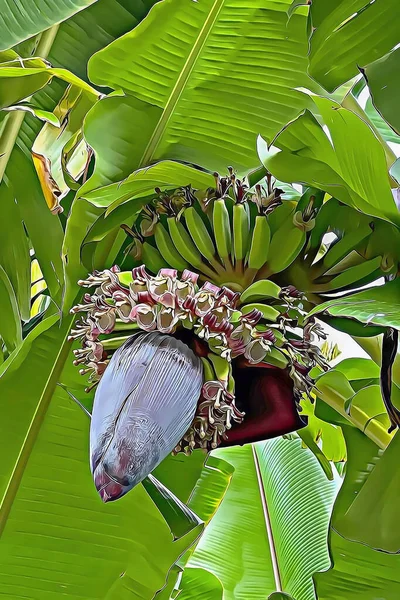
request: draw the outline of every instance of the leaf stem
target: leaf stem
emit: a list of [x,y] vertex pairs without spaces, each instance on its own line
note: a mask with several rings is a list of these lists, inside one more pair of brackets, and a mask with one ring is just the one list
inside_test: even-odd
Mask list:
[[384,427],[378,420],[371,419],[366,426],[363,411],[353,406],[352,415],[348,414],[343,407],[343,399],[335,390],[331,390],[318,388],[318,382],[317,387],[318,397],[331,407],[338,413],[356,427],[370,439],[380,448],[385,449],[388,445],[392,438]]
[[[381,336],[371,337],[357,337],[353,336],[353,338],[359,345],[371,358],[378,366],[381,366],[382,352],[382,341]],[[393,381],[396,385],[400,387],[400,356],[398,353],[394,362],[392,373],[392,377]]]
[[[5,118],[0,137],[0,183],[2,180],[12,152],[25,116],[25,111],[11,111]],[[59,23],[43,32],[40,36],[39,42],[35,52],[36,56],[43,58],[47,58],[59,28]],[[25,100],[29,100],[30,97]]]

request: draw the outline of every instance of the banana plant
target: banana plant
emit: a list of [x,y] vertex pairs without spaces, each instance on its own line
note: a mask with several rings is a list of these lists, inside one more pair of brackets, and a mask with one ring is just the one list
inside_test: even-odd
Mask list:
[[[204,451],[298,431],[303,443],[313,451],[331,480],[344,467],[343,428],[349,456],[348,490],[358,468],[348,428],[378,467],[347,522],[343,523],[340,495],[329,532],[332,569],[314,578],[318,597],[341,599],[348,579],[342,553],[366,564],[358,594],[365,593],[376,564],[383,565],[375,593],[395,599],[399,594],[394,564],[397,549],[396,526],[379,538],[380,522],[375,511],[372,531],[362,531],[356,515],[368,515],[370,490],[379,483],[386,492],[397,444],[396,434],[386,430],[397,423],[396,306],[385,300],[397,286],[398,210],[387,169],[395,160],[362,110],[343,95],[360,64],[374,77],[367,63],[392,50],[395,4],[353,10],[350,1],[332,9],[315,0],[310,8],[293,6],[288,20],[289,1],[248,4],[218,2],[127,2],[110,0],[59,3],[49,15],[34,0],[25,25],[8,2],[6,46],[0,57],[2,204],[11,227],[2,244],[0,297],[6,318],[0,329],[6,359],[1,369],[2,433],[8,451],[3,465],[0,507],[0,551],[5,594],[40,598],[70,596],[173,598],[181,587],[182,598],[242,593],[242,580],[215,567],[214,549],[200,565],[201,545],[190,558],[204,523],[208,523],[226,490],[232,471],[222,456],[237,467],[230,491],[243,490],[244,465],[257,466],[258,496],[275,506],[286,499],[270,481],[278,481],[279,443],[291,444],[299,471],[310,469],[319,489],[331,491],[320,501],[321,520],[297,537],[271,518],[275,550],[262,553],[260,597],[313,599],[312,572],[330,567],[324,539],[334,486],[298,439],[267,442],[264,449],[228,448],[205,462]],[[160,497],[145,481],[111,504],[101,505],[92,484],[88,457],[89,421],[79,403],[97,418],[98,406],[108,406],[107,382],[113,381],[113,367],[133,342],[160,336],[175,336],[202,364],[204,396],[185,421],[186,402],[164,416],[163,425],[179,423],[169,445],[141,474],[158,465],[153,475],[165,485]],[[326,373],[327,363],[312,337],[321,332],[316,317],[355,337],[382,369],[367,365],[374,377],[356,377],[347,365]],[[32,315],[32,261],[38,259],[48,300],[37,315]],[[120,464],[117,444],[117,474],[107,462],[107,433],[100,441],[101,466],[120,494],[128,464]],[[364,34],[376,22],[388,38],[362,51],[347,34],[359,26]],[[133,437],[125,433],[132,407],[125,402],[112,423],[122,446]],[[376,283],[382,276],[387,282],[366,299],[355,293],[359,286]],[[346,63],[335,60],[335,71],[325,68],[334,40]],[[203,540],[218,545],[218,512]],[[303,561],[310,530],[318,539],[314,556]],[[227,512],[230,536],[236,503],[229,501]],[[254,504],[239,515],[244,524]],[[310,502],[295,488],[299,504]],[[344,294],[338,307],[330,294]],[[190,519],[182,501],[199,517]],[[169,377],[159,380],[161,397]],[[171,448],[176,456],[158,462]],[[292,183],[303,184],[302,194],[294,191]],[[75,312],[83,311],[84,319],[75,323]],[[249,598],[246,576],[242,598]],[[82,379],[72,361],[84,370]],[[373,301],[373,318],[366,312]],[[271,152],[271,139],[280,152]]]

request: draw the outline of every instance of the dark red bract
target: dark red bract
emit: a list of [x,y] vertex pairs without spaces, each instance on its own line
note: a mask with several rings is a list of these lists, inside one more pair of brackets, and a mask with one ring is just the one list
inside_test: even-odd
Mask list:
[[238,408],[246,413],[244,420],[240,425],[233,424],[232,429],[227,432],[227,439],[221,443],[221,447],[240,445],[272,438],[301,429],[307,424],[307,420],[299,415],[296,405],[293,389],[293,382],[286,370],[263,363],[253,365],[241,358],[233,362],[233,373],[235,381],[235,394]]

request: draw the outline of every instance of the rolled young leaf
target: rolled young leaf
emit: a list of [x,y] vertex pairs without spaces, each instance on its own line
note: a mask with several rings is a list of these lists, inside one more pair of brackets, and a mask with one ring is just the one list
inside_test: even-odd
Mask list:
[[96,487],[103,501],[114,500],[121,497],[146,477],[175,447],[188,428],[193,418],[203,382],[202,363],[187,346],[175,338],[157,333],[146,333],[133,336],[115,352],[101,380],[95,396],[90,433],[91,467]]

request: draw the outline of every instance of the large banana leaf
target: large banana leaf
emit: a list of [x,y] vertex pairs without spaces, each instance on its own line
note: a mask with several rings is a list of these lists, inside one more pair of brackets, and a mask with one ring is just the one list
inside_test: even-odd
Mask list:
[[301,183],[320,188],[350,206],[369,215],[383,218],[396,224],[400,223],[398,210],[394,201],[389,182],[384,149],[369,126],[353,112],[326,98],[312,95],[317,110],[321,115],[325,124],[325,131],[311,112],[307,111],[283,129],[274,141],[274,147],[268,148],[264,141],[259,139],[259,152],[262,162],[279,180]]
[[[363,72],[368,84],[374,106],[396,132],[400,134],[400,120],[396,106],[400,90],[400,77],[399,73],[400,57],[400,48],[397,49],[380,59],[366,66]],[[398,141],[397,135],[393,141]]]
[[13,0],[1,0],[0,7],[0,50],[7,49],[28,38],[39,33],[48,28],[64,20],[93,3],[97,0],[20,0],[16,2]]
[[313,309],[310,314],[326,313],[333,316],[355,319],[364,323],[396,327],[400,329],[400,315],[399,311],[400,283],[398,278],[393,281],[391,281],[382,286],[377,286],[351,295],[329,300]]
[[[400,556],[377,551],[367,544],[350,541],[342,524],[354,504],[354,510],[359,500],[360,490],[368,491],[370,477],[373,485],[372,477],[381,460],[382,452],[374,443],[356,429],[343,426],[348,452],[348,460],[345,479],[337,498],[332,517],[329,536],[329,544],[333,567],[324,573],[319,573],[314,576],[318,600],[376,600],[380,598],[387,600],[396,600],[400,594]],[[390,526],[385,522],[386,510],[391,511],[398,503],[390,499],[384,510],[378,513],[374,511],[366,517],[364,511],[361,529],[368,535],[376,529],[380,531],[390,531],[389,536],[393,540],[399,535],[398,518],[390,520]],[[374,490],[375,497],[385,499],[392,488],[391,475],[388,475],[385,482],[381,481],[379,487]],[[367,508],[368,498],[366,503],[356,508]]]
[[315,598],[311,576],[315,571],[329,567],[326,535],[331,507],[335,496],[337,484],[327,480],[320,466],[308,449],[302,449],[300,439],[276,439],[268,442],[216,451],[215,455],[223,458],[234,465],[235,469],[231,485],[216,515],[208,527],[189,562],[189,566],[207,568],[223,582],[225,600],[259,600],[278,590],[287,592],[299,600],[310,600]]
[[[239,1],[207,0],[197,3],[184,0],[165,0],[154,6],[144,21],[133,30],[93,56],[88,65],[89,78],[95,84],[120,89],[159,110],[152,116],[153,124],[150,132],[138,129],[137,138],[144,147],[136,167],[144,166],[163,158],[174,158],[201,164],[213,170],[226,168],[228,163],[239,169],[257,166],[255,138],[260,131],[270,140],[286,122],[298,114],[307,102],[294,88],[313,84],[306,74],[307,55],[305,14],[295,14],[288,24],[286,10],[290,0],[268,1],[261,4],[253,0],[245,5]],[[104,153],[107,153],[107,140],[104,140]]]
[[129,31],[141,21],[156,0],[98,0],[85,10],[76,14],[62,23],[49,53],[48,60],[56,66],[61,66],[67,68],[83,79],[87,78],[87,63],[91,55],[105,47],[117,38]]
[[184,571],[182,579],[179,585],[180,592],[178,596],[180,600],[223,600],[223,588],[221,583],[215,575],[205,569],[188,567]]
[[[332,91],[340,85],[358,74],[358,68],[364,66],[380,57],[392,49],[399,42],[397,23],[400,16],[400,6],[397,0],[376,0],[372,2],[365,0],[341,0],[337,2],[328,2],[324,0],[313,0],[310,9],[310,30],[312,34],[310,40],[310,74],[328,90]],[[294,5],[302,3],[295,0]]]
[[[35,328],[3,366],[0,381],[2,418],[1,435],[6,452],[0,471],[0,581],[2,592],[11,598],[27,597],[37,600],[65,598],[150,599],[165,585],[169,569],[193,543],[201,531],[202,525],[194,526],[185,535],[173,537],[166,521],[140,485],[122,501],[106,505],[101,504],[92,482],[88,460],[88,418],[57,383],[61,383],[79,399],[83,400],[83,382],[72,362],[70,343],[66,341],[71,319],[66,319],[60,327],[58,315],[46,319]],[[178,461],[174,468],[175,476],[181,472],[178,493],[184,500],[188,499],[202,469],[201,460]],[[231,475],[222,475],[213,464],[212,471],[217,475],[218,489],[210,485],[209,492],[221,498]],[[162,464],[156,474],[162,479]],[[167,461],[167,481],[171,467]],[[226,483],[221,487],[221,476]]]
[[0,249],[0,264],[4,269],[14,289],[22,319],[27,320],[30,315],[30,262],[28,242],[17,204],[15,202],[13,189],[3,181],[0,187],[0,199],[5,226],[1,236]]

